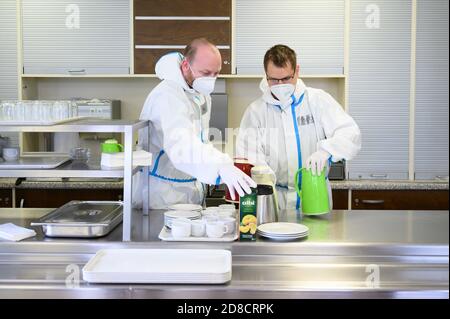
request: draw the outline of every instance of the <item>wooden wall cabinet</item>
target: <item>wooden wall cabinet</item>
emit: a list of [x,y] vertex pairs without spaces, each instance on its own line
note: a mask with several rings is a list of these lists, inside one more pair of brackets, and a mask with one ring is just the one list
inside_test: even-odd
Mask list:
[[410,210],[449,210],[449,191],[417,190],[397,190],[393,191],[385,190],[372,190],[366,191],[354,190],[352,193],[352,209],[357,210]]
[[0,208],[3,207],[3,208],[10,207],[8,208],[12,207],[12,191],[9,189],[0,189]]
[[222,74],[231,74],[231,32],[232,28],[231,19],[231,0],[192,0],[188,1],[176,0],[167,1],[163,0],[134,0],[134,74],[154,74],[156,63],[160,57],[167,53],[175,51],[182,52],[185,46],[192,40],[199,37],[205,37],[219,47],[222,56]]
[[333,206],[333,210],[347,210],[348,208],[348,198],[349,194],[348,190],[332,190]]

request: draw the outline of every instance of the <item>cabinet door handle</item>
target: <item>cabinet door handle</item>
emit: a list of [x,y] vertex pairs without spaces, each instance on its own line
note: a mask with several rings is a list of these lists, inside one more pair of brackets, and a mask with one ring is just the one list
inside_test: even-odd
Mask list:
[[22,198],[20,201],[20,203],[19,207],[22,208],[24,207],[24,200],[26,200]]
[[371,174],[370,176],[374,178],[387,178],[388,176],[388,174]]
[[81,69],[77,70],[69,70],[68,72],[71,74],[83,73],[83,74],[87,71],[84,69]]
[[385,200],[362,200],[361,202],[364,204],[384,204],[385,202]]

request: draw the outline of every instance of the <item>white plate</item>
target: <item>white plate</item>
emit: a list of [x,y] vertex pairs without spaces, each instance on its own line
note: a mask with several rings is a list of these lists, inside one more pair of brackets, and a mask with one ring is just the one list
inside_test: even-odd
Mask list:
[[257,231],[258,234],[270,236],[277,237],[293,237],[302,236],[309,233],[310,232],[305,232],[297,234],[284,235],[276,234],[265,233],[263,232]]
[[269,234],[260,232],[256,232],[260,235],[266,237],[277,237],[281,238],[298,237],[302,237],[309,234],[309,232],[301,233],[302,234],[290,235],[279,235]]
[[191,220],[198,220],[202,219],[200,217],[186,218],[176,218],[164,217],[164,222],[165,226],[169,227],[170,228],[172,224],[173,221],[178,219],[190,221]]
[[295,236],[310,232],[308,231],[310,230],[306,230],[302,232],[296,233],[291,233],[287,234],[283,233],[275,233],[267,232],[263,231],[258,228],[257,231],[259,233],[263,233],[276,236]]
[[105,249],[97,252],[83,268],[83,279],[88,282],[97,283],[188,283],[217,284],[224,283],[231,280],[231,252],[227,250],[209,249]]
[[164,227],[163,227],[158,237],[162,240],[165,241],[172,241],[193,242],[231,242],[236,241],[239,235],[238,230],[237,232],[236,230],[234,234],[227,234],[225,235],[221,238],[199,237],[193,237],[193,236],[182,238],[173,238],[173,237],[170,231]]
[[196,220],[201,219],[201,216],[191,217],[187,218],[183,217],[172,217],[165,216],[165,220],[171,221],[176,219],[180,219],[181,218],[181,219]]
[[190,219],[195,218],[199,218],[201,217],[201,213],[197,211],[182,211],[184,210],[178,211],[172,210],[164,213],[164,216],[168,218],[188,218]]
[[307,235],[296,237],[281,237],[265,236],[261,236],[272,240],[283,241],[287,241],[294,240],[306,237],[309,235],[305,234]]
[[218,206],[221,209],[231,209],[236,210],[236,208],[234,204],[222,204]]
[[204,208],[200,205],[192,204],[175,204],[168,207],[169,210],[188,211],[200,211]]
[[280,222],[276,222],[274,223],[269,223],[263,224],[258,226],[258,230],[263,233],[267,235],[289,235],[296,236],[304,233],[310,230],[307,226],[301,224],[293,223]]

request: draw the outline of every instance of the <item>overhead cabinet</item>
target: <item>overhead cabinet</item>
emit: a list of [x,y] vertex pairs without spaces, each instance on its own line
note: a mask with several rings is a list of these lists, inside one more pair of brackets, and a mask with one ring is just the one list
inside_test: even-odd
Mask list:
[[130,0],[125,0],[79,0],[75,1],[69,0],[22,0],[23,66],[25,74],[130,74]]
[[449,73],[449,30],[448,26],[449,10],[449,2],[445,0],[418,0],[417,6],[416,74],[415,111],[415,179],[428,179],[441,178],[449,175]]
[[345,23],[345,0],[339,0],[244,0],[236,0],[236,74],[264,74],[263,58],[266,51],[275,44],[285,44],[291,47],[296,51],[302,74],[344,74],[344,45]]
[[18,95],[18,84],[17,49],[17,41],[16,0],[2,0],[0,3],[0,37],[1,41],[0,50],[0,100],[5,99],[17,99]]
[[170,1],[158,0],[134,0],[134,44],[135,66],[134,70],[136,74],[155,74],[155,65],[159,58],[167,53],[175,51],[182,52],[187,44],[194,38],[205,37],[219,48],[222,56],[222,69],[221,73],[226,74],[231,72],[231,0],[194,0],[186,1],[174,0]]
[[351,0],[350,14],[349,85],[349,112],[358,124],[362,133],[362,149],[356,158],[348,163],[350,179],[409,179],[409,136],[411,69],[411,28],[412,2],[408,0],[397,1],[387,0],[380,0],[375,2],[368,0]]
[[[19,86],[17,40],[17,7],[16,0],[0,0],[0,37],[1,41],[0,50],[0,100],[16,100],[19,96]],[[11,146],[19,146],[19,133],[4,133],[0,131],[0,136],[8,137]],[[1,201],[0,206],[2,206]]]

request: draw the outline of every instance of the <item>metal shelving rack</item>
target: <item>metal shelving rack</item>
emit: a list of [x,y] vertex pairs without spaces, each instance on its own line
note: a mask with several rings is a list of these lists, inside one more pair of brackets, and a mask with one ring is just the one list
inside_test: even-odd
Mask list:
[[[133,169],[133,133],[140,129],[144,129],[144,134],[148,134],[148,121],[105,120],[93,119],[80,119],[75,121],[66,123],[46,126],[34,125],[14,126],[0,125],[0,132],[41,132],[54,133],[58,132],[77,133],[124,133],[124,170],[101,170],[100,165],[90,164],[82,168],[71,163],[62,165],[56,169],[34,170],[29,169],[13,170],[0,170],[0,177],[18,177],[65,178],[124,178],[124,190],[123,199],[124,203],[123,220],[123,241],[131,241],[132,188],[132,176],[142,168],[138,167]],[[148,202],[148,196],[143,196],[143,213],[148,214],[149,203]],[[144,172],[144,176],[148,176],[148,166],[142,167]],[[143,145],[144,149],[148,150],[149,145]],[[148,191],[148,177],[145,186]]]

